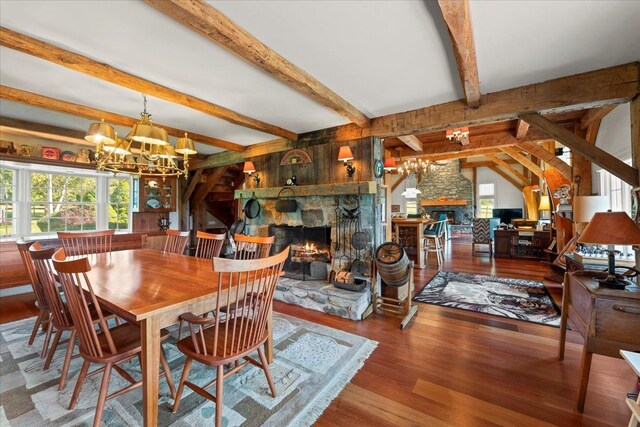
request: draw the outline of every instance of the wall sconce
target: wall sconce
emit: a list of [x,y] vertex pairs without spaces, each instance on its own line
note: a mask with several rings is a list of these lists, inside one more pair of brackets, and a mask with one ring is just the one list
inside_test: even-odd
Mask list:
[[252,161],[248,161],[244,163],[244,165],[243,172],[247,174],[250,178],[251,177],[253,173],[253,180],[256,185],[258,185],[260,181],[260,179],[259,174],[255,173],[256,169]]
[[390,157],[385,159],[383,168],[386,173],[392,173],[395,169],[396,171],[397,165],[395,159],[392,157]]
[[356,169],[353,165],[352,161],[354,157],[351,150],[349,146],[341,146],[339,152],[338,157],[338,161],[343,161],[347,171],[348,177],[352,177],[356,170]]

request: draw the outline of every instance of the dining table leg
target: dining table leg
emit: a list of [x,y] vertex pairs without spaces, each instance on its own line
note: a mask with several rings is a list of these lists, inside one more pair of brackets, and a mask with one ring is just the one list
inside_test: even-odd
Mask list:
[[158,320],[152,317],[144,319],[140,322],[141,330],[141,345],[142,349],[141,360],[142,364],[141,369],[142,374],[143,398],[143,412],[144,426],[157,426],[158,412],[159,370],[160,356],[160,329]]
[[268,363],[270,364],[274,361],[273,346],[273,310],[271,306],[267,321],[267,329],[268,333],[267,340],[264,345],[264,349],[266,358]]

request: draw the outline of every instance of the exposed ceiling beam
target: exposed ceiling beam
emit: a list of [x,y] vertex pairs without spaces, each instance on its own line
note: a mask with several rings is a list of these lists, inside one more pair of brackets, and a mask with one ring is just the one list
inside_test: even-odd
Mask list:
[[544,117],[536,113],[522,114],[521,118],[540,130],[546,132],[557,141],[566,146],[579,153],[587,159],[611,173],[632,186],[637,186],[639,181],[638,169],[628,165],[605,151],[588,142],[567,129],[561,127]]
[[[0,98],[33,106],[50,110],[87,118],[96,121],[102,119],[111,124],[130,127],[137,123],[140,120],[134,118],[65,101],[6,86],[0,85]],[[214,146],[238,152],[244,151],[245,147],[241,145],[227,141],[155,123],[156,125],[165,129],[171,136],[182,138],[186,131],[193,140],[206,145]]]
[[586,129],[593,122],[602,120],[602,119],[616,107],[616,105],[609,105],[598,108],[593,108],[588,110],[583,116],[580,121],[580,129]]
[[[412,156],[411,157],[419,158],[425,160],[437,161],[440,160],[451,160],[465,158],[484,156],[488,154],[499,154],[500,152],[498,148],[490,148],[486,149],[481,149],[476,151],[470,152],[458,152],[439,154],[422,155]],[[402,161],[403,159],[399,157],[393,157],[398,161]]]
[[227,168],[226,166],[212,170],[207,177],[205,183],[201,184],[194,193],[191,199],[191,208],[194,209],[201,203],[205,200],[206,197],[209,193],[218,183],[223,176]]
[[516,139],[523,139],[526,135],[529,129],[530,125],[522,120],[518,118],[517,122],[515,135]]
[[507,120],[517,119],[520,114],[532,111],[536,111],[542,114],[580,110],[628,102],[640,93],[640,61],[523,86],[483,95],[481,99],[481,106],[476,109],[467,108],[465,100],[459,100],[403,112],[372,118],[370,128],[361,129],[353,125],[344,125],[333,130],[336,141],[347,141],[369,136],[386,137],[433,132],[453,128]]
[[488,167],[495,166],[495,163],[491,161],[468,161],[464,159],[460,161],[460,168],[471,168]]
[[399,175],[398,178],[391,188],[391,192],[393,192],[407,177],[407,175]]
[[480,104],[481,98],[474,40],[472,28],[469,4],[468,0],[437,0],[450,36],[456,61],[461,83],[465,96],[467,106],[471,108],[477,108]]
[[185,191],[184,191],[182,199],[183,203],[188,203],[194,190],[199,182],[203,172],[203,169],[197,169],[194,174],[189,180],[188,185]]
[[193,30],[238,56],[299,92],[321,104],[335,111],[360,127],[369,127],[369,118],[356,108],[312,76],[271,49],[239,26],[218,10],[201,0],[144,0],[148,4],[172,19]]
[[241,126],[290,139],[297,140],[297,133],[249,117],[226,108],[130,74],[76,53],[65,50],[53,45],[0,26],[0,45],[28,54],[108,82],[161,99],[188,107]]
[[636,97],[630,104],[631,137],[631,143],[632,165],[637,168],[640,168],[640,97]]
[[506,173],[497,166],[498,165],[493,164],[492,166],[488,166],[488,168],[492,170],[501,176],[515,187],[520,191],[522,191],[524,187],[524,185]]
[[487,154],[486,157],[499,166],[501,166],[504,170],[522,181],[526,185],[531,185],[528,179],[521,172],[514,168],[509,164],[502,159],[496,156],[491,154]]
[[47,139],[64,142],[95,147],[95,144],[89,142],[84,139],[85,132],[34,122],[0,116],[0,130],[4,131],[30,135]]
[[523,155],[514,147],[502,147],[501,150],[533,173],[540,178],[544,180],[544,173],[541,168],[532,161]]
[[[532,155],[537,157],[543,161],[548,165],[556,169],[564,176],[568,179],[572,181],[572,170],[570,166],[560,158],[556,157],[554,153],[549,151],[540,145],[527,142],[521,142],[518,147]],[[555,141],[551,141],[555,144]]]
[[399,136],[398,139],[408,146],[408,147],[417,152],[419,152],[423,151],[423,145],[422,143],[416,136],[412,135],[407,135],[403,136]]

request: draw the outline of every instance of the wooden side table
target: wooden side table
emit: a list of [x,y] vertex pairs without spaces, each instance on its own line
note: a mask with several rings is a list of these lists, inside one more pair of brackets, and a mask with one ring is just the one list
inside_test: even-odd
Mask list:
[[615,357],[620,357],[620,350],[640,351],[640,286],[629,286],[624,290],[617,290],[600,287],[594,278],[598,273],[590,271],[578,271],[565,274],[565,284],[563,293],[562,312],[560,330],[559,359],[563,361],[565,345],[567,320],[571,320],[572,324],[584,339],[576,408],[578,412],[583,413],[592,356],[595,353]]

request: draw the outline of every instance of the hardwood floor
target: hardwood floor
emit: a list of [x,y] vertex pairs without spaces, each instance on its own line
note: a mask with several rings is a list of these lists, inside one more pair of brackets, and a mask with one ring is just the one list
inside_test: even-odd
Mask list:
[[[389,315],[374,314],[364,321],[356,322],[282,303],[276,301],[274,310],[370,338],[380,343],[362,368],[318,420],[316,426],[438,426],[442,425],[469,426],[501,425],[506,426],[607,426],[627,425],[630,413],[624,402],[625,393],[633,389],[635,380],[633,372],[623,360],[594,354],[584,416],[573,411],[577,388],[582,341],[576,332],[568,331],[566,356],[563,362],[557,360],[558,329],[534,324],[419,303],[419,316],[403,331],[399,329],[400,319]],[[446,261],[442,270],[486,274],[543,281],[548,266],[540,262],[472,257],[469,238],[455,236],[447,246]],[[25,295],[0,298],[0,322],[7,322],[34,315],[29,305],[33,299]],[[437,271],[435,260],[430,260],[429,268],[415,273],[417,289],[421,288]],[[559,305],[561,298],[560,285],[545,282]]]

